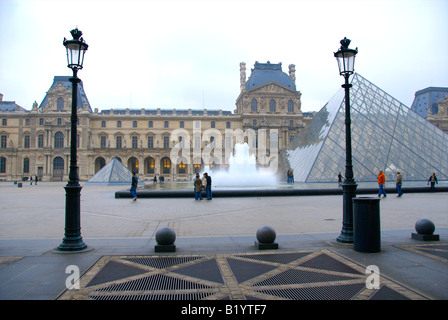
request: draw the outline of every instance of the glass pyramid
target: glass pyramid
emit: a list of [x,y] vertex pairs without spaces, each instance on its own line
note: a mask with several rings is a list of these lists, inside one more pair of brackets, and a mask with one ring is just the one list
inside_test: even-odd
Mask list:
[[[100,170],[92,177],[86,182],[87,184],[94,183],[110,185],[121,184],[131,184],[132,176],[132,172],[116,158],[114,158]],[[139,179],[139,185],[145,183]]]
[[[439,180],[448,180],[448,135],[382,90],[358,74],[354,74],[350,91],[352,150],[354,177],[357,182],[377,181],[377,176],[380,169],[385,172],[387,181],[395,181],[397,170],[401,173],[404,181],[427,181],[433,171]],[[304,129],[281,153],[279,165],[283,175],[290,167],[294,170],[294,182],[336,182],[339,171],[344,175],[345,169],[345,98],[344,89],[340,89]]]

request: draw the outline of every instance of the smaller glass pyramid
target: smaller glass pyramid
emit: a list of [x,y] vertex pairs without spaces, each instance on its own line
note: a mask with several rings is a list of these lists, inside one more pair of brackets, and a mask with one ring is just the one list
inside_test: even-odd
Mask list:
[[[114,158],[107,164],[91,178],[86,182],[87,184],[94,183],[109,185],[124,184],[131,184],[132,176],[132,172],[116,158]],[[139,179],[139,184],[145,185],[143,181]]]
[[[388,181],[394,181],[398,170],[402,175],[404,181],[426,181],[434,171],[439,180],[448,180],[448,134],[444,132],[417,114],[400,102],[358,74],[354,74],[351,82],[350,99],[352,146],[352,156],[355,181],[361,182],[376,181],[379,170],[383,170]],[[312,120],[281,153],[279,167],[282,175],[291,167],[294,171],[295,182],[336,182],[339,171],[345,173],[345,100],[344,89],[340,89],[333,97],[316,115]]]

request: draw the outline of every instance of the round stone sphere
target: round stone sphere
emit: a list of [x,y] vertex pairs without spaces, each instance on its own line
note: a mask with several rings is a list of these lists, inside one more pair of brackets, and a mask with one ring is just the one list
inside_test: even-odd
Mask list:
[[158,244],[161,245],[170,245],[174,244],[176,238],[176,234],[175,233],[172,229],[167,227],[163,227],[156,232],[155,238]]
[[262,226],[264,227],[261,227],[257,230],[256,237],[259,243],[272,243],[274,242],[276,237],[276,233],[274,229],[272,227],[266,226]]
[[415,230],[416,230],[418,234],[425,234],[429,235],[434,233],[435,229],[435,225],[434,224],[431,220],[425,219],[421,219],[417,221],[415,225]]

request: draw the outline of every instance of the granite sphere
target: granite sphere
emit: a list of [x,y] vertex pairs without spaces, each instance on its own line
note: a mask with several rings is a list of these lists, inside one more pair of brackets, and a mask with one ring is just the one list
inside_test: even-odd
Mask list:
[[417,221],[415,225],[415,230],[416,230],[418,234],[433,234],[435,230],[435,226],[433,222],[431,220],[425,219],[421,219]]
[[261,243],[272,243],[274,242],[276,237],[276,233],[274,229],[272,227],[268,226],[263,226],[258,229],[256,235],[257,240]]
[[161,245],[170,245],[174,244],[176,238],[176,234],[175,233],[171,228],[167,227],[163,227],[156,232],[155,238],[158,244]]

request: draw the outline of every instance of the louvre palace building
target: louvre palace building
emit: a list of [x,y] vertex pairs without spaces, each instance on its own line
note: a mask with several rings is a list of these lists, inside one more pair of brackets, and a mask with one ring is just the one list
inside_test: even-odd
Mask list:
[[[296,89],[294,64],[289,66],[289,74],[282,71],[282,64],[256,62],[248,78],[245,63],[240,63],[240,93],[236,100],[235,112],[221,110],[195,109],[182,110],[153,108],[129,109],[129,108],[101,110],[90,105],[82,81],[78,86],[77,98],[78,106],[78,134],[77,138],[79,177],[81,181],[86,181],[114,158],[118,159],[132,171],[136,171],[142,180],[150,180],[162,174],[166,181],[190,180],[193,174],[207,167],[225,168],[234,143],[247,141],[254,155],[261,146],[266,146],[268,163],[271,150],[282,150],[312,119],[314,113],[301,113],[301,92]],[[31,110],[27,110],[12,101],[5,101],[0,94],[0,181],[18,181],[25,178],[38,176],[41,181],[63,181],[68,179],[70,155],[70,126],[72,86],[68,76],[55,76],[53,83],[40,104],[34,102]]]

